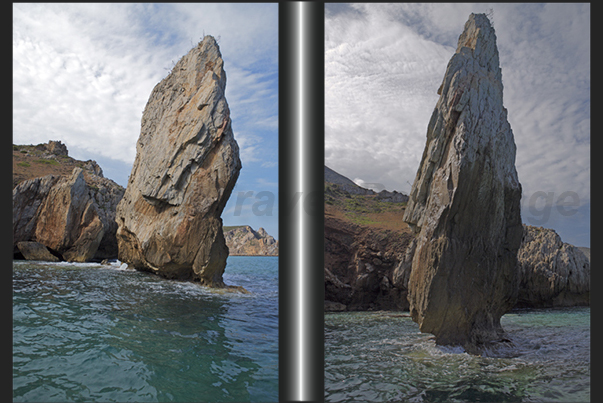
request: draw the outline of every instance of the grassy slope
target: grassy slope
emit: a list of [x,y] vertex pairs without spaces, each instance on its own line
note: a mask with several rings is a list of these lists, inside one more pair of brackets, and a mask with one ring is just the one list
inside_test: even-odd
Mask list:
[[402,218],[406,207],[406,203],[395,203],[383,201],[376,198],[376,195],[353,195],[339,189],[339,187],[330,183],[325,183],[325,216],[331,217],[358,225],[377,229],[403,231],[409,231],[407,224],[403,222]]
[[[85,162],[74,159],[68,156],[57,156],[53,159],[48,159],[42,158],[43,151],[37,148],[33,145],[13,145],[13,187],[22,181],[52,174],[55,175],[70,175],[75,167],[84,167]],[[85,176],[88,174],[85,170]]]

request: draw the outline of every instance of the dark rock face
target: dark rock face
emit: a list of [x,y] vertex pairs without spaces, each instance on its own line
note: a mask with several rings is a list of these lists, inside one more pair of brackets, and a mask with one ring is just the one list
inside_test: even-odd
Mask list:
[[410,234],[402,234],[392,231],[371,229],[328,217],[325,220],[325,310],[333,311],[350,310],[407,310],[409,306],[407,299],[407,282],[394,275],[404,258],[406,248],[411,238]]
[[440,97],[428,126],[426,145],[404,217],[417,235],[409,282],[409,298],[411,315],[423,332],[434,333],[437,343],[463,345],[469,352],[488,342],[500,340],[504,334],[499,318],[516,304],[518,290],[517,255],[523,233],[520,215],[521,188],[515,168],[515,145],[506,110],[503,106],[503,89],[494,29],[484,14],[471,14],[459,39],[457,50],[450,61],[442,84],[438,91]]
[[228,253],[223,234],[221,214],[238,177],[241,166],[238,147],[232,132],[229,108],[224,96],[226,77],[219,49],[214,38],[207,36],[175,65],[170,74],[154,88],[143,113],[141,133],[137,143],[137,154],[125,194],[117,209],[119,259],[139,270],[150,271],[169,278],[197,280],[206,285],[219,287],[224,286],[222,279]]
[[531,226],[524,226],[524,236],[518,255],[520,282],[517,307],[526,308],[538,308],[564,306],[588,306],[590,302],[590,260],[578,247],[562,242],[559,236],[554,230]]
[[87,182],[92,202],[103,225],[104,230],[104,234],[94,258],[97,259],[113,259],[118,257],[118,245],[116,235],[117,230],[116,213],[116,209],[126,190],[109,179],[102,176],[102,169],[93,161],[98,170],[101,175],[89,175]]

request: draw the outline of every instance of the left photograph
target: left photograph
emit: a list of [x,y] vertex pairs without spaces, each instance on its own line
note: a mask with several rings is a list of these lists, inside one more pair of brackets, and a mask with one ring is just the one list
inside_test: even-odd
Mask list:
[[278,4],[48,4],[13,3],[13,262],[12,267],[13,289],[13,401],[87,401],[278,402],[278,78]]

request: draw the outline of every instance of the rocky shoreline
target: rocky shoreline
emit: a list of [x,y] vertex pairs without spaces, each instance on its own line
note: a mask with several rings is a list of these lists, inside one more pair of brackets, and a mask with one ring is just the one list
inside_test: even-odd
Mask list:
[[[104,262],[118,258],[118,248],[116,235],[117,225],[115,218],[116,208],[126,189],[104,176],[101,168],[94,160],[80,161],[69,157],[67,147],[59,141],[52,140],[45,144],[31,145],[13,145],[14,162],[21,169],[13,170],[13,241],[13,259],[39,260],[53,262],[64,261],[79,261]],[[80,208],[74,205],[75,202],[85,205],[91,201],[90,214],[96,215],[102,224],[102,236],[94,254],[90,257],[96,240],[92,239],[89,245],[80,245],[80,249],[88,251],[83,255],[76,257],[53,247],[57,243],[47,238],[45,227],[38,229],[38,221],[48,221],[49,217],[65,216],[67,211]],[[247,225],[224,227],[224,237],[230,256],[278,256],[278,242],[262,228],[255,230]],[[54,205],[53,199],[47,201],[49,193],[60,183],[67,188],[73,201],[56,205],[64,207],[52,211],[42,209],[42,205]],[[82,222],[74,222],[72,217],[70,227],[81,229]],[[54,162],[37,162],[39,160]],[[35,169],[28,169],[33,165]],[[68,234],[72,238],[76,235]]]
[[[79,161],[69,157],[66,145],[58,140],[36,145],[13,145],[13,259],[78,262],[118,260],[138,270],[151,272],[167,278],[196,281],[212,287],[225,287],[222,277],[229,251],[223,232],[221,214],[236,182],[241,168],[239,149],[232,130],[229,107],[225,97],[226,75],[217,40],[208,34],[174,65],[173,69],[152,91],[143,113],[136,157],[126,190],[103,176],[102,170],[94,160]],[[257,232],[245,225],[245,234],[234,233],[229,236],[233,254],[258,255],[278,255],[278,242],[261,228]]]
[[44,162],[33,172],[50,174],[24,180],[33,173],[28,170],[14,171],[13,206],[13,258],[53,260],[62,260],[75,262],[94,261],[117,257],[115,210],[124,193],[125,189],[111,180],[103,177],[102,171],[95,161],[77,161],[68,156],[67,148],[59,141],[51,141],[35,146],[13,146],[13,154],[18,153],[21,159],[30,154],[34,161],[30,163],[21,161],[21,168],[29,168],[39,160],[46,161],[55,161],[50,163]]
[[224,227],[224,233],[225,241],[229,251],[229,256],[278,256],[278,242],[261,227],[256,231],[248,225],[242,225],[244,226]]
[[[379,243],[372,243],[373,248],[367,247],[367,239],[375,239],[375,233],[367,229],[346,227],[345,223],[327,219],[325,225],[325,297],[324,312],[367,311],[409,312],[408,291],[408,277],[413,253],[411,240],[402,237],[392,238],[387,246],[374,248]],[[518,299],[512,309],[568,307],[575,306],[590,306],[590,248],[578,247],[562,242],[555,230],[524,225],[524,233],[518,255],[518,263],[517,270],[519,274]],[[390,263],[374,272],[373,259],[382,257],[384,253],[396,263]],[[540,234],[538,239],[534,240],[534,234]],[[370,271],[367,276],[367,266]]]

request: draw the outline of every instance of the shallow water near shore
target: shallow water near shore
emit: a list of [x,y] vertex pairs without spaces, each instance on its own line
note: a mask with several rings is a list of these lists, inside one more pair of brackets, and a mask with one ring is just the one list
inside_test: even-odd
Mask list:
[[278,257],[229,257],[224,277],[225,284],[243,286],[250,293],[214,291],[194,283],[171,281],[146,273],[126,270],[117,263],[109,267],[90,263],[78,264],[13,261],[13,401],[67,402],[72,401],[139,401],[272,402],[278,400]]
[[326,401],[333,402],[359,401],[378,402],[590,402],[590,307],[540,310],[520,310],[504,315],[501,322],[513,342],[490,351],[481,356],[468,355],[460,348],[436,346],[432,335],[421,333],[412,319],[396,313],[380,312],[325,313],[325,377]]

